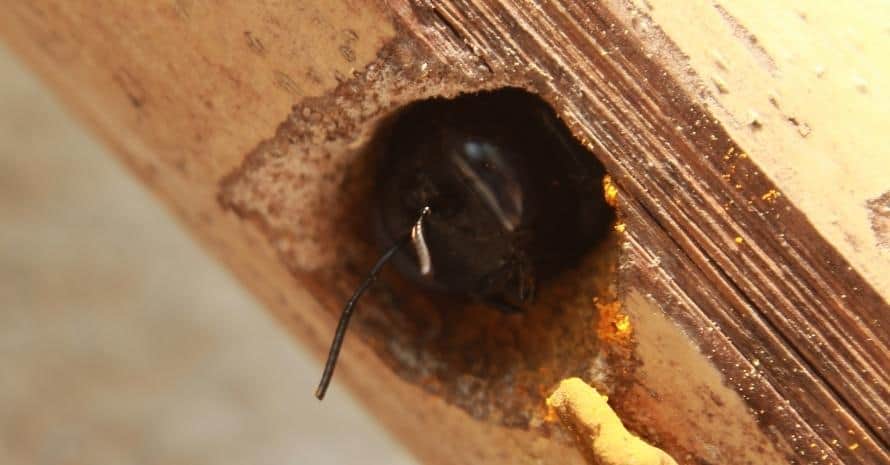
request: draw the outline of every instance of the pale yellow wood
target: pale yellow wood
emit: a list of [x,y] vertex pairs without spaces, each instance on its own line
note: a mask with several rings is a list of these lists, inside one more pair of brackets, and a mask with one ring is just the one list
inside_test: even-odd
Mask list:
[[[705,1],[636,0],[626,12],[627,25],[642,36],[654,57],[671,69],[692,95],[702,95],[703,103],[789,199],[802,210],[817,229],[885,299],[890,299],[890,232],[885,225],[890,215],[890,149],[887,144],[890,120],[890,3],[880,0],[857,2],[809,1]],[[616,9],[626,8],[624,2],[613,2]]]

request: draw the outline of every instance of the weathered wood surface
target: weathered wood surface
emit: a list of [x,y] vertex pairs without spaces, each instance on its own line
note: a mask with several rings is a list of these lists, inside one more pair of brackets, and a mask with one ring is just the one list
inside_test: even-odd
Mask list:
[[[651,394],[655,382],[625,377],[634,386],[614,391],[612,401],[627,425],[673,454],[682,463],[743,463],[755,460],[734,449],[770,444],[759,460],[861,464],[888,463],[888,299],[890,276],[887,247],[888,158],[881,127],[888,117],[886,39],[881,7],[836,11],[829,5],[759,7],[704,3],[677,8],[666,2],[588,4],[584,2],[390,2],[383,4],[325,1],[281,5],[189,1],[133,3],[44,0],[9,5],[1,23],[4,37],[176,212],[201,240],[242,279],[299,338],[321,352],[328,341],[336,308],[371,252],[350,216],[369,187],[355,178],[365,174],[369,135],[381,117],[418,98],[503,86],[523,87],[544,96],[607,167],[621,188],[619,211],[626,225],[617,278],[621,302],[633,316],[654,303],[682,329],[746,403],[755,432],[743,418],[726,435],[746,433],[743,445],[697,441],[694,432],[702,411],[684,419],[681,408]],[[498,380],[454,369],[423,375],[424,361],[412,367],[401,355],[447,356],[454,339],[433,340],[446,349],[431,355],[406,328],[419,323],[393,316],[384,291],[357,324],[365,343],[349,345],[340,374],[387,426],[429,463],[574,463],[580,458],[569,442],[540,422],[543,392],[497,398]],[[522,344],[541,341],[539,333],[524,333],[523,324],[486,316],[487,325],[516,325],[516,349],[543,385],[591,365],[581,358],[604,352],[580,322],[555,338],[578,344],[559,349],[562,360],[528,360]],[[390,287],[416,305],[433,309],[418,318],[437,319],[440,306],[391,277]],[[726,407],[728,397],[710,407],[719,418],[748,417],[747,412]],[[569,295],[571,301],[610,293],[595,286]],[[578,303],[562,321],[597,316]],[[467,387],[485,402],[461,398]],[[848,53],[830,53],[835,44]]]

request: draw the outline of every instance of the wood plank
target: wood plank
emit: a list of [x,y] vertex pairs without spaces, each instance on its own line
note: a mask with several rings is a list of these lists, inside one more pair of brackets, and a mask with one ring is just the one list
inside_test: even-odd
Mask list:
[[878,212],[879,199],[890,190],[885,168],[890,165],[890,154],[873,135],[881,132],[890,114],[886,103],[890,97],[884,83],[890,73],[890,63],[883,52],[888,42],[886,28],[890,12],[881,2],[861,2],[853,9],[829,2],[716,2],[692,1],[677,5],[672,1],[609,2],[611,6],[642,40],[654,59],[667,68],[689,95],[700,95],[700,100],[767,175],[850,264],[887,300],[890,292],[890,253],[886,243],[886,233],[876,222],[887,214]]
[[[513,320],[425,295],[394,275],[387,275],[356,323],[362,341],[348,346],[340,376],[422,458],[431,463],[579,463],[568,437],[547,420],[543,399],[560,378],[577,375],[612,389],[612,404],[630,428],[686,463],[802,463],[888,463],[888,309],[881,253],[861,201],[882,198],[881,157],[866,158],[883,142],[861,129],[882,119],[882,89],[867,86],[870,103],[859,114],[846,109],[844,125],[828,132],[828,107],[853,100],[848,92],[807,105],[807,88],[796,89],[782,59],[762,64],[781,38],[778,26],[749,6],[700,7],[711,13],[690,19],[687,11],[654,2],[647,5],[468,1],[362,3],[309,1],[297,6],[189,1],[147,3],[138,7],[112,2],[40,2],[15,6],[3,21],[3,35],[122,156],[125,161],[299,338],[321,353],[329,339],[335,312],[374,253],[361,212],[368,207],[376,128],[402,106],[418,99],[507,86],[525,88],[544,97],[608,169],[621,189],[619,210],[626,232],[549,292],[528,316]],[[719,371],[715,382],[688,381],[722,400],[691,416],[692,396],[660,403],[651,369],[659,363],[640,354],[656,340],[637,340],[635,352],[620,344],[605,344],[582,323],[604,317],[589,298],[616,298],[643,325],[645,311],[664,312]],[[758,128],[738,121],[747,96],[781,83],[776,112],[758,109]],[[805,165],[805,155],[845,169],[840,194],[818,189],[826,178]],[[738,73],[721,79],[716,94],[701,87],[714,61],[709,39]],[[739,30],[726,22],[746,27],[764,41],[736,52]],[[722,438],[700,440],[719,424],[732,425]],[[886,60],[868,69],[879,83]],[[774,122],[799,121],[791,134]],[[825,18],[817,6],[807,8],[808,18]],[[851,133],[857,144],[834,150]],[[748,437],[750,444],[733,444],[731,437]],[[487,354],[476,366],[461,361]],[[854,58],[866,64],[872,48]],[[706,367],[687,370],[705,379]],[[598,365],[608,377],[593,380]],[[720,378],[735,391],[721,392]],[[657,373],[669,381],[670,367]],[[828,69],[846,65],[836,58]],[[801,137],[802,123],[813,133]]]
[[[767,392],[777,391],[802,420],[803,429],[782,431],[783,438],[807,438],[822,446],[798,451],[818,459],[832,450],[851,464],[887,460],[888,420],[888,333],[880,328],[889,310],[885,301],[820,237],[804,216],[784,198],[769,195],[777,189],[713,119],[642,53],[640,48],[610,12],[567,1],[550,7],[525,8],[508,4],[501,8],[486,2],[457,2],[443,6],[425,21],[446,20],[461,38],[495,74],[519,75],[505,57],[518,58],[545,75],[535,89],[547,96],[600,157],[616,178],[658,226],[629,229],[643,248],[648,248],[652,229],[665,233],[698,270],[668,271],[671,280],[686,280],[681,293],[694,294],[708,282],[719,299],[710,303],[691,296],[699,308],[665,309],[679,319],[688,312],[702,311],[707,318],[687,327],[689,331],[717,324],[725,334],[728,342],[718,352],[734,352],[733,358],[717,362],[721,367],[738,366],[738,373],[725,373],[741,392],[747,390],[756,412],[772,412],[778,398],[763,401]],[[868,452],[831,446],[832,440],[842,444],[867,444]],[[489,18],[492,22],[478,25],[477,17]],[[448,38],[439,37],[426,43],[433,45]]]

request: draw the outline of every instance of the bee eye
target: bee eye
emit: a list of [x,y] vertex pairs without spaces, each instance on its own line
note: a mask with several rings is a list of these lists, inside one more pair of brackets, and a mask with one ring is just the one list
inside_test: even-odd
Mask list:
[[490,142],[470,138],[459,143],[457,149],[449,154],[457,170],[466,180],[467,189],[484,203],[506,231],[513,232],[520,226],[523,210],[523,187],[515,168],[502,149]]

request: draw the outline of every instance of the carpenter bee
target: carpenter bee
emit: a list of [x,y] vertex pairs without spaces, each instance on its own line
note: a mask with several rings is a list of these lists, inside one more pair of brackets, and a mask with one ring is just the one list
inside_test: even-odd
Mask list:
[[360,296],[373,283],[384,264],[391,260],[401,273],[427,290],[468,296],[507,312],[519,312],[533,299],[538,284],[570,266],[606,232],[613,212],[604,200],[602,184],[603,168],[596,158],[574,139],[550,107],[535,95],[515,89],[464,95],[453,99],[433,99],[416,103],[403,110],[388,128],[388,133],[377,169],[374,220],[377,239],[384,253],[344,308],[316,396],[322,399],[331,378],[348,321]]

